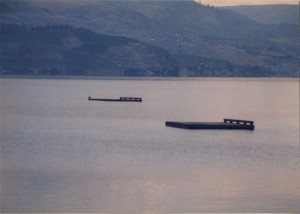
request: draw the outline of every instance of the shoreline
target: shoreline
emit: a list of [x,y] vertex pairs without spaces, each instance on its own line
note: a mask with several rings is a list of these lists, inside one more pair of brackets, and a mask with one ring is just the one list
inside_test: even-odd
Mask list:
[[196,81],[203,80],[208,81],[213,80],[211,81],[222,80],[224,81],[229,80],[249,80],[247,81],[256,80],[270,80],[274,81],[278,80],[283,81],[300,80],[300,78],[298,77],[145,77],[133,77],[111,76],[61,76],[39,75],[37,76],[33,75],[0,75],[0,79],[43,79],[64,80],[138,80],[142,81],[153,80],[161,81],[159,80],[165,81],[163,80],[174,81]]

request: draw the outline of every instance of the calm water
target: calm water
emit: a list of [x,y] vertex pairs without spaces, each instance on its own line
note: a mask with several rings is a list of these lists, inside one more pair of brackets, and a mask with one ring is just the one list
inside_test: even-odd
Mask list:
[[[300,212],[300,157],[299,134],[299,80],[269,80],[263,79],[241,80],[158,80],[68,80],[26,79],[1,79],[1,212],[89,212],[112,213],[167,213],[226,212]],[[255,121],[255,131],[187,130],[165,127],[165,120],[192,121],[220,121],[224,118],[250,119]],[[117,98],[121,96],[132,96],[143,97],[144,103],[118,103],[92,102],[87,100],[88,96],[107,98]]]

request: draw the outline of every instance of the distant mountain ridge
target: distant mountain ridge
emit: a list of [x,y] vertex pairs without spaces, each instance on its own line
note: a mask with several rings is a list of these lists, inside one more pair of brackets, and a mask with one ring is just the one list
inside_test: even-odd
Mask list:
[[267,24],[292,24],[299,25],[299,5],[294,5],[278,4],[276,5],[253,5],[231,6],[221,7],[219,8],[229,9],[247,16],[248,17],[258,22],[259,22]]
[[[272,25],[261,24],[245,16],[227,9],[223,9],[201,5],[193,1],[89,1],[89,0],[76,4],[57,1],[35,1],[1,0],[0,4],[2,12],[0,14],[1,25],[23,26],[33,30],[35,26],[44,26],[43,31],[48,31],[48,26],[70,26],[75,29],[84,29],[92,31],[96,34],[111,36],[125,37],[136,42],[130,43],[124,50],[125,45],[118,45],[108,49],[111,54],[111,63],[98,65],[99,70],[110,70],[111,74],[107,72],[93,73],[93,75],[147,75],[208,76],[298,76],[299,31],[297,25],[284,24]],[[18,41],[11,41],[10,47],[0,38],[0,49],[10,49],[11,53],[17,54],[12,47]],[[162,53],[166,54],[162,63],[157,57]],[[84,44],[88,43],[87,36],[79,40]],[[70,40],[71,44],[76,45],[76,40]],[[150,61],[152,55],[156,56],[154,61]],[[130,60],[119,60],[131,56]],[[9,67],[5,67],[5,73],[9,72]],[[96,52],[91,52],[92,55],[100,55]],[[153,52],[147,52],[149,46]],[[61,47],[57,46],[57,50],[62,51]],[[165,73],[159,69],[167,69]],[[70,49],[69,51],[77,51],[77,49]],[[103,54],[106,51],[98,49]],[[61,32],[55,36],[62,36]],[[71,63],[70,59],[65,64]],[[93,49],[89,47],[88,52]],[[119,71],[113,73],[114,69]],[[71,30],[65,29],[68,33]],[[2,60],[6,57],[2,55]]]

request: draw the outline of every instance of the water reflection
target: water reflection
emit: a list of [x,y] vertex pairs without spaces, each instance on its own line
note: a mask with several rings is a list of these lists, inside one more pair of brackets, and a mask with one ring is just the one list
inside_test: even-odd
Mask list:
[[295,188],[299,190],[299,174],[293,173],[288,174],[272,170],[267,170],[263,172],[250,168],[246,170],[220,170],[220,168],[204,168],[198,171],[182,170],[168,170],[154,169],[146,173],[147,175],[139,176],[138,172],[131,174],[113,174],[91,173],[86,174],[76,172],[46,173],[28,171],[8,172],[4,173],[9,176],[3,178],[9,180],[3,190],[5,191],[3,209],[18,212],[29,212],[33,210],[37,212],[79,212],[137,213],[198,212],[287,212],[295,212],[299,211],[299,194],[295,194]]

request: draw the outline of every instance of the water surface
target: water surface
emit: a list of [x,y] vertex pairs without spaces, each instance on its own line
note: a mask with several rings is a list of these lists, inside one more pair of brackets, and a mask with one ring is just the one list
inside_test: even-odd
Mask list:
[[[112,213],[186,213],[209,212],[300,212],[300,170],[299,123],[299,81],[291,79],[226,79],[158,80],[98,80],[0,79],[1,83],[1,206],[2,212],[89,212]],[[187,130],[165,127],[165,120],[186,121],[220,121],[224,118],[230,118],[255,120],[255,131],[213,130]],[[117,98],[123,96],[143,97],[143,103],[127,103],[93,102],[87,100],[88,96],[103,98]]]

